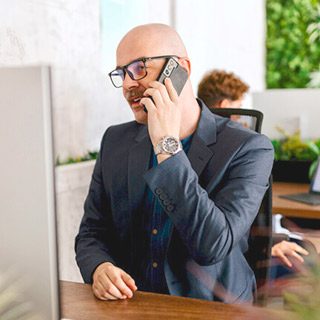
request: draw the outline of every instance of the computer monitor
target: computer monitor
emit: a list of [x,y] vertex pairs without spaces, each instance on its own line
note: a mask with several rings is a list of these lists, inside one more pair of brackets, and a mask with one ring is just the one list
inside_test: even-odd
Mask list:
[[51,117],[51,98],[50,69],[46,67],[18,67],[16,68],[0,68],[0,145],[1,149],[0,166],[0,192],[1,196],[0,231],[0,296],[5,287],[15,296],[0,313],[0,317],[10,310],[17,313],[25,312],[25,316],[20,318],[27,319],[30,314],[37,315],[36,319],[44,319],[48,320],[60,318],[58,292],[58,275],[54,186],[54,168]]
[[319,157],[317,165],[312,181],[310,189],[310,192],[317,193],[320,195],[320,157]]
[[252,102],[254,109],[261,111],[264,115],[262,129],[262,133],[273,139],[285,138],[284,137],[283,133],[276,128],[280,128],[291,134],[299,130],[301,131],[301,137],[304,139],[320,137],[320,126],[318,125],[319,113],[320,90],[310,89],[269,89],[261,92],[254,92],[252,95]]
[[301,193],[296,193],[292,194],[282,195],[280,197],[287,199],[305,203],[312,205],[320,205],[320,158],[319,156],[317,163],[313,178],[310,184],[310,187],[309,192]]

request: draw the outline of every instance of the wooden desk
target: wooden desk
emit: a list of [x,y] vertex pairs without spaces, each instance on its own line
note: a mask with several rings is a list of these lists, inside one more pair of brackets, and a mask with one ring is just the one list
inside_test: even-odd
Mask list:
[[163,319],[168,320],[173,319],[177,320],[186,319],[249,319],[279,319],[279,311],[275,313],[268,310],[252,306],[236,305],[229,305],[217,302],[211,302],[202,300],[178,297],[142,292],[136,292],[131,300],[107,301],[100,301],[92,295],[91,285],[62,281],[60,283],[61,301],[62,317],[75,320],[79,319],[84,320],[91,320],[110,319],[114,320],[121,319],[132,320]]
[[274,214],[279,213],[285,216],[297,217],[304,218],[316,218],[320,219],[320,205],[315,206],[313,205],[303,204],[303,203],[281,198],[278,196],[284,194],[308,192],[309,188],[309,184],[292,183],[278,182],[274,182],[272,188],[273,195],[272,198],[273,203],[272,210]]

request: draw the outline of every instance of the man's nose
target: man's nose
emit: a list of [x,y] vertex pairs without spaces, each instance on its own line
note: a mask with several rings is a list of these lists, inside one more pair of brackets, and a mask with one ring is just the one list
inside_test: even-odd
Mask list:
[[123,88],[128,89],[139,86],[139,82],[138,84],[137,80],[133,80],[126,71],[123,81]]

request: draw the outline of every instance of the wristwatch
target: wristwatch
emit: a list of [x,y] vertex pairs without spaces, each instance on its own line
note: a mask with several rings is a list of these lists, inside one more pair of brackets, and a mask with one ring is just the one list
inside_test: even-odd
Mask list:
[[164,136],[154,148],[155,155],[162,154],[173,155],[177,153],[182,150],[182,146],[180,140],[172,136]]

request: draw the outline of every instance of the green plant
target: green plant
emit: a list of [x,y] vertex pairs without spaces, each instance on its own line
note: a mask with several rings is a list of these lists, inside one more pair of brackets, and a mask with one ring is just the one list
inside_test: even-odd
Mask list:
[[314,22],[311,23],[307,28],[307,32],[308,32],[310,36],[309,39],[311,43],[315,43],[318,40],[320,40],[320,4],[318,4],[316,8],[316,10]]
[[98,151],[88,151],[85,155],[77,157],[69,157],[65,160],[61,161],[58,155],[56,162],[56,166],[71,164],[78,163],[80,162],[93,160],[97,159],[98,153]]
[[[310,80],[311,74],[317,71],[319,67],[320,55],[320,41],[311,41],[317,38],[320,33],[318,33],[319,12],[319,0],[267,0],[266,6],[267,16],[266,64],[267,68],[266,73],[266,80],[267,88],[303,88],[308,85],[314,85],[315,80]],[[317,76],[313,74],[313,79]]]
[[314,257],[314,261],[312,265],[304,271],[304,273],[298,277],[295,287],[284,292],[284,299],[286,308],[293,312],[290,319],[301,320],[320,320],[320,262],[319,257]]
[[283,134],[284,138],[280,139],[276,139],[272,140],[272,144],[274,148],[275,154],[275,160],[299,160],[312,161],[309,170],[309,176],[310,180],[313,175],[316,168],[317,160],[320,155],[320,139],[303,141],[301,138],[300,131],[298,131],[291,135],[287,134],[282,128],[276,128]]
[[[318,4],[317,9],[317,13],[315,18],[315,22],[312,23],[308,26],[307,31],[310,35],[309,39],[310,43],[315,43],[320,41],[320,4]],[[310,73],[310,81],[307,85],[308,87],[313,88],[320,88],[320,63],[318,69]]]
[[317,159],[320,154],[320,139],[303,141],[301,138],[300,132],[298,131],[290,136],[283,130],[279,128],[277,129],[284,135],[284,139],[277,139],[271,140],[275,151],[275,160],[308,160],[313,161],[317,160]]
[[306,85],[310,88],[320,88],[320,64],[319,66],[319,70],[317,71],[311,72],[310,75],[310,82]]

